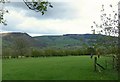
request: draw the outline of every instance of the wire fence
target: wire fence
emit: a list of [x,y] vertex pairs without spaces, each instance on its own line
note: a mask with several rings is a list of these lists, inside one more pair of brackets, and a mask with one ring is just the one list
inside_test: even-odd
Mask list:
[[112,56],[101,56],[100,58],[96,57],[94,57],[94,70],[97,71],[101,72],[103,70],[117,70],[117,59],[115,58],[118,58],[114,55],[110,55]]

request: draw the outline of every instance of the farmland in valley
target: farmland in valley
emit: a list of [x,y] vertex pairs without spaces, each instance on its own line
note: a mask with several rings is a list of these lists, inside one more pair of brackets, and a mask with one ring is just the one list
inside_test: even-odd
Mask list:
[[[3,70],[2,79],[5,80],[117,80],[118,78],[117,71],[116,71],[112,69],[112,65],[109,65],[106,70],[99,69],[102,71],[100,72],[95,72],[94,69],[94,56],[91,60],[90,56],[65,56],[63,57],[47,57],[29,58],[23,58],[15,59],[17,58],[9,59],[3,59]],[[105,60],[110,61],[112,61],[112,59],[108,57],[103,57],[102,55],[102,57],[98,59],[98,61],[101,65],[105,67]]]

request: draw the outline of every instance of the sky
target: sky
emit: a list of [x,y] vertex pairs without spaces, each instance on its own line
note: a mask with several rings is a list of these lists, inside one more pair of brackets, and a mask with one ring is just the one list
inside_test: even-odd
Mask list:
[[9,13],[5,14],[5,16],[4,16],[7,21],[7,26],[3,26],[3,24],[1,30],[3,32],[23,32],[27,33],[32,36],[49,35],[55,35],[72,34],[92,34],[91,27],[93,25],[93,21],[100,22],[100,11],[102,7],[102,4],[104,4],[107,11],[105,12],[109,12],[109,5],[111,4],[113,5],[115,10],[117,10],[117,4],[119,0],[47,0],[52,3],[53,7],[54,8],[48,8],[48,11],[42,16],[40,12],[36,12],[32,10],[28,9],[28,7],[24,4],[23,0],[10,0],[10,3],[7,3],[4,7],[9,10]]

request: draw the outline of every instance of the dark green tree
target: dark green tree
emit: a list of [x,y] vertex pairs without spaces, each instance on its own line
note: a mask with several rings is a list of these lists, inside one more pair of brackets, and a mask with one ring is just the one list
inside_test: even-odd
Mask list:
[[54,8],[53,7],[50,2],[43,0],[34,0],[30,1],[26,0],[23,0],[26,5],[28,8],[37,12],[41,12],[42,15],[44,15],[44,14],[47,10],[48,7]]
[[112,47],[111,46],[115,48],[117,45],[118,47],[118,40],[116,39],[119,39],[114,37],[118,37],[119,34],[118,33],[119,29],[118,31],[118,13],[114,10],[113,9],[113,5],[110,4],[109,7],[111,8],[111,12],[110,13],[106,13],[106,11],[104,7],[104,5],[102,5],[101,14],[100,16],[101,22],[97,23],[94,21],[93,24],[94,22],[94,26],[91,26],[93,32],[95,32],[99,34],[102,34],[107,36],[107,37],[103,39],[105,39],[107,43],[106,44],[104,43],[99,44],[102,45],[107,45],[108,47]]
[[[96,23],[94,20],[93,24],[94,22],[94,26],[91,26],[92,30],[93,31],[98,33],[101,34],[107,35],[109,38],[106,39],[108,40],[106,41],[111,42],[113,43],[106,43],[110,45],[109,46],[113,45],[113,44],[115,45],[111,47],[115,47],[118,46],[117,52],[115,53],[117,57],[117,65],[118,63],[117,68],[120,73],[120,21],[119,23],[120,19],[120,12],[119,13],[114,10],[113,9],[113,5],[110,4],[109,6],[110,6],[112,12],[111,13],[107,13],[105,10],[104,5],[102,5],[101,16],[100,14],[101,22],[102,23]],[[112,36],[116,36],[118,40],[114,41],[114,40],[110,38]],[[120,10],[119,8],[118,11],[120,11]],[[119,3],[118,6],[120,5]],[[118,19],[119,17],[119,21]]]

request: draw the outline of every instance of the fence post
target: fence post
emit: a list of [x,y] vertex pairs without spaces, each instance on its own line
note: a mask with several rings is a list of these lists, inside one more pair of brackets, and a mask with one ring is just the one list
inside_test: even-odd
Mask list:
[[107,70],[107,60],[105,60],[105,67]]
[[97,57],[94,57],[94,71],[97,71]]
[[115,57],[113,55],[113,69],[115,68],[115,64],[114,66],[115,62]]

